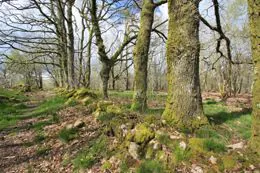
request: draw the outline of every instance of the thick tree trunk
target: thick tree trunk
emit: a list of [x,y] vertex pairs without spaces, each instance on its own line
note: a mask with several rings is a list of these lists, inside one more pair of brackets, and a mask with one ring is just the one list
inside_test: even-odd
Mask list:
[[134,67],[135,71],[134,84],[134,97],[132,105],[131,109],[132,108],[133,110],[144,111],[147,107],[147,74],[148,58],[150,43],[151,34],[153,21],[154,19],[154,13],[155,5],[154,5],[152,0],[144,0],[143,3],[141,15],[140,28],[137,39],[137,41],[134,52]]
[[167,49],[168,85],[168,99],[166,104],[166,108],[163,114],[163,118],[169,125],[174,125],[178,128],[192,130],[208,123],[207,119],[203,112],[200,84],[199,75],[199,54],[200,50],[199,35],[199,12],[198,10],[199,0],[192,0],[188,1],[178,0],[168,0],[169,21],[169,25]]
[[67,31],[65,25],[64,12],[65,4],[63,4],[59,1],[57,1],[56,4],[58,12],[57,18],[58,22],[57,27],[58,39],[59,47],[59,51],[61,58],[61,67],[63,72],[63,76],[64,82],[63,80],[64,84],[63,87],[69,88],[69,84],[68,69],[68,61],[67,44]]
[[100,72],[100,74],[102,82],[102,90],[104,99],[108,99],[108,89],[109,75],[111,70],[111,66],[109,65],[107,64],[109,63],[102,63],[102,68]]
[[250,145],[251,149],[260,155],[260,45],[259,47],[260,41],[260,29],[259,31],[260,25],[260,19],[259,14],[260,10],[259,1],[257,0],[248,0],[249,12],[250,23],[251,37],[252,57],[254,64],[254,74],[253,95],[253,107],[252,132],[252,136],[250,141]]

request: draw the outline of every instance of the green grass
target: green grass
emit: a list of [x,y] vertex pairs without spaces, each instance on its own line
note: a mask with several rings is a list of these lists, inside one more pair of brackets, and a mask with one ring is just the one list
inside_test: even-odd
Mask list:
[[138,169],[137,167],[136,173],[163,173],[165,172],[164,168],[160,162],[153,160],[146,160],[144,161],[143,161],[139,167]]
[[89,168],[95,164],[100,159],[106,157],[109,153],[107,143],[107,138],[104,136],[100,136],[100,137],[90,142],[90,146],[88,146],[79,152],[77,156],[72,161],[75,170],[76,170]]
[[[56,96],[48,99],[39,104],[40,105],[35,108],[31,109],[32,108],[27,108],[25,104],[21,102],[20,103],[12,102],[6,102],[0,103],[0,130],[7,128],[14,125],[20,120],[34,117],[52,115],[53,117],[49,120],[43,122],[39,122],[31,126],[36,129],[41,130],[43,126],[49,125],[57,121],[57,116],[55,116],[55,115],[57,111],[65,106],[64,103],[66,102],[66,98],[60,96]],[[6,94],[11,96],[13,95],[11,94]]]
[[66,143],[67,143],[72,140],[78,137],[78,130],[73,128],[72,129],[68,129],[64,128],[59,132],[58,136],[60,140]]
[[218,141],[215,139],[207,139],[203,142],[203,146],[207,151],[211,151],[219,153],[220,152],[224,152],[226,151],[226,147],[224,143],[220,141]]
[[27,100],[28,98],[21,93],[20,91],[9,89],[5,89],[0,87],[0,96],[6,97],[10,99],[10,100],[23,101]]
[[186,150],[185,148],[185,150],[178,146],[176,146],[173,153],[174,160],[175,164],[177,164],[181,162],[182,161],[186,161],[191,157],[191,153],[190,150]]
[[[10,126],[15,125],[17,121],[16,118],[12,118],[13,114],[15,116],[21,113],[27,107],[21,102],[24,101],[28,98],[12,90],[8,90],[6,89],[0,88],[0,96],[3,96],[10,99],[2,101],[0,99],[0,130],[1,130]],[[11,100],[14,98],[16,100]]]
[[215,129],[215,131],[213,130],[209,130],[207,136],[204,132],[205,137],[223,138],[223,137],[228,141],[231,137],[235,135],[243,139],[249,139],[251,135],[251,129],[252,119],[250,109],[249,111],[233,112],[228,111],[228,110],[222,103],[210,102],[210,104],[206,103],[205,105],[204,103],[204,110],[211,124]]

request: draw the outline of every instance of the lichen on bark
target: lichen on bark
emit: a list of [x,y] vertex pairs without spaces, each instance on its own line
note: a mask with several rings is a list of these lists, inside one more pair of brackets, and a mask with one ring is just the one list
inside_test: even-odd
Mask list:
[[168,97],[165,110],[163,114],[163,119],[169,124],[176,126],[178,128],[195,129],[209,122],[203,112],[199,74],[199,54],[200,50],[199,35],[199,13],[198,9],[199,1],[193,0],[186,2],[182,0],[168,0],[169,24],[167,50],[167,67],[168,93]]

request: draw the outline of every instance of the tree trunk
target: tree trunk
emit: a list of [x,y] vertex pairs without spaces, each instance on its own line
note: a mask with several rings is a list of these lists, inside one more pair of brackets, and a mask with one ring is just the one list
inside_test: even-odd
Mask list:
[[76,82],[75,70],[74,53],[74,38],[73,23],[72,16],[73,16],[72,12],[72,8],[74,4],[75,0],[70,0],[68,1],[67,14],[67,18],[68,36],[68,47],[69,71],[69,78],[70,86],[71,88],[75,88]]
[[90,83],[91,71],[91,55],[92,51],[91,50],[92,46],[93,34],[93,29],[89,29],[89,36],[88,41],[87,56],[86,66],[85,79],[85,87],[88,88],[90,87]]
[[[83,60],[84,44],[85,33],[86,27],[84,22],[84,18],[82,18],[81,21],[82,26],[81,35],[79,46],[80,47],[79,56],[79,71],[78,84],[78,88],[80,87],[81,81],[83,74]],[[83,76],[83,81],[83,82],[85,86],[85,82],[84,78],[85,79]]]
[[114,71],[114,67],[111,68],[112,82],[112,89],[115,90],[116,86],[116,80],[114,72],[115,73]]
[[125,78],[126,82],[125,89],[128,90],[129,90],[129,77],[128,64],[128,55],[127,57],[128,52],[128,48],[126,48],[126,57],[125,66],[126,70],[125,74],[126,76],[126,80]]
[[109,75],[111,70],[111,66],[109,65],[107,64],[109,63],[102,63],[102,68],[100,72],[100,74],[102,82],[102,90],[104,99],[108,99],[108,89]]
[[259,4],[257,0],[248,0],[250,25],[251,35],[251,36],[252,58],[254,63],[254,73],[253,94],[253,103],[252,107],[253,107],[252,128],[252,134],[250,142],[250,148],[254,151],[260,155],[260,93],[260,45],[259,47],[260,41],[260,29],[259,31],[260,25],[260,20],[259,13],[260,9]]
[[208,123],[207,119],[203,112],[199,74],[199,55],[200,51],[199,34],[199,12],[198,10],[199,0],[184,1],[182,0],[168,0],[169,21],[169,25],[167,49],[167,64],[168,72],[167,70],[168,86],[168,99],[166,104],[166,108],[163,114],[163,119],[169,124],[181,129],[188,129],[192,130]]
[[43,89],[43,83],[42,72],[40,72],[42,71],[38,72],[39,82],[39,89]]
[[147,74],[148,58],[150,43],[151,34],[153,21],[154,19],[154,13],[155,5],[154,5],[152,0],[144,0],[143,3],[141,15],[140,28],[137,39],[137,41],[134,52],[134,72],[135,70],[134,79],[134,97],[132,105],[131,109],[132,108],[133,110],[144,111],[147,107]]

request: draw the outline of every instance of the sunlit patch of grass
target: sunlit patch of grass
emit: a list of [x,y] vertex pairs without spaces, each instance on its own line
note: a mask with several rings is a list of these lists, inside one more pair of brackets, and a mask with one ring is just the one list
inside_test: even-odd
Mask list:
[[228,140],[233,136],[235,135],[242,138],[243,139],[249,139],[251,135],[251,129],[252,119],[250,110],[246,112],[247,111],[235,112],[230,112],[222,103],[210,102],[210,104],[205,103],[204,106],[204,111],[212,125],[212,126],[216,127],[214,132],[212,131],[208,132],[216,138],[218,138],[217,136],[219,135],[224,136]]
[[65,106],[66,105],[64,105],[66,101],[67,101],[65,97],[56,97],[58,96],[51,98],[45,101],[38,106],[35,110],[28,114],[29,115],[24,116],[24,118],[35,117],[42,115],[53,114],[54,114],[59,110]]
[[40,105],[34,109],[29,109],[22,103],[12,103],[10,102],[0,103],[0,129],[2,129],[15,125],[19,119],[20,120],[39,116],[54,115],[51,119],[44,122],[39,122],[35,124],[34,123],[31,127],[38,129],[40,129],[45,126],[53,123],[57,121],[59,121],[58,120],[57,116],[55,116],[57,111],[66,106],[64,104],[67,100],[63,97],[53,97],[40,103]]

